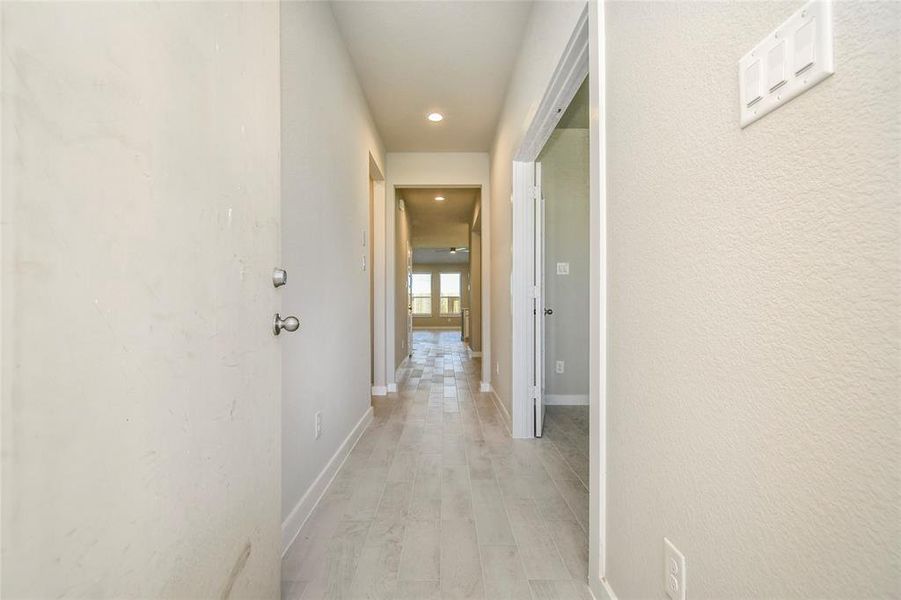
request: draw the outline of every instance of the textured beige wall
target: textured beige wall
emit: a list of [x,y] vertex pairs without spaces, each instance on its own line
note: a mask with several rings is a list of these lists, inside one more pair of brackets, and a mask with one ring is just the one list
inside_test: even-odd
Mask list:
[[488,358],[492,385],[504,406],[511,412],[512,376],[512,327],[521,326],[512,322],[511,304],[512,234],[512,168],[513,158],[530,123],[531,118],[540,102],[586,3],[581,1],[539,1],[534,4],[507,93],[490,156],[490,171],[491,191],[490,198],[485,204],[490,212],[490,246],[484,250],[490,252],[490,308],[491,354]]
[[[369,228],[369,196],[370,154],[384,171],[384,156],[379,137],[328,2],[285,2],[280,4],[282,91],[282,260],[289,272],[289,283],[282,289],[284,313],[297,315],[303,324],[297,332],[279,338],[283,349],[282,512],[286,539],[299,527],[297,508],[304,495],[371,406],[369,313],[370,309],[370,271],[361,269],[362,233]],[[311,433],[316,413],[322,411],[323,431],[318,440]]]
[[607,5],[609,328],[607,578],[619,598],[662,598],[662,537],[669,537],[686,554],[690,598],[873,598],[901,596],[899,391],[899,217],[901,142],[900,3],[834,3],[836,75],[742,131],[738,124],[736,60],[799,7],[797,3],[613,3]]
[[270,279],[279,254],[279,22],[277,5],[252,3],[2,3],[2,148],[3,306],[2,591],[3,598],[279,598],[279,345],[269,327],[281,300]]

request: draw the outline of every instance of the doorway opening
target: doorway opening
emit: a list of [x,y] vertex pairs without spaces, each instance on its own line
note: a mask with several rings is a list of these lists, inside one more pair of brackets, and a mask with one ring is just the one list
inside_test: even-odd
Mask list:
[[386,293],[384,259],[384,211],[380,209],[384,201],[386,185],[382,172],[371,153],[369,159],[368,197],[366,229],[362,233],[362,243],[360,263],[368,282],[369,294],[369,319],[370,389],[372,395],[383,396],[389,391],[385,375],[385,297]]
[[534,435],[541,438],[546,432],[553,442],[566,445],[580,478],[587,488],[589,380],[589,302],[590,268],[588,82],[586,78],[540,152],[535,165],[536,194],[534,283],[537,289],[534,312],[535,325],[534,368],[533,375],[537,396],[535,406]]
[[[512,250],[511,291],[513,324],[512,355],[512,426],[514,438],[544,437],[540,443],[558,447],[563,458],[556,463],[573,476],[559,479],[572,497],[573,512],[588,519],[580,521],[588,548],[588,570],[590,586],[597,595],[603,587],[606,475],[604,468],[606,401],[606,232],[604,86],[604,45],[589,40],[603,40],[603,11],[589,4],[574,27],[572,34],[513,158],[512,167]],[[580,241],[578,250],[555,245],[553,231],[548,237],[543,230],[556,228],[554,221],[572,216],[546,213],[554,195],[556,209],[580,206],[583,229],[578,233],[565,230],[566,242],[578,240],[587,233],[587,245]],[[584,189],[567,190],[565,183],[574,165],[587,166],[578,178],[588,189],[587,200],[573,204],[572,194],[584,194]],[[555,155],[580,135],[588,143],[578,142],[580,160],[561,160]],[[581,382],[580,357],[587,361],[587,402],[583,387],[570,387],[564,376],[578,374],[575,380]],[[588,340],[587,349],[580,335],[567,335],[570,328],[557,317],[575,317]],[[573,359],[565,345],[575,341],[584,350]],[[581,294],[588,307],[587,313],[578,303],[569,304]],[[587,287],[577,275],[583,268],[587,275]],[[582,284],[583,293],[572,290]],[[577,134],[566,129],[582,129]]]
[[396,289],[398,304],[406,307],[405,319],[398,319],[398,336],[401,356],[408,356],[412,353],[414,331],[441,332],[446,339],[450,333],[454,340],[463,343],[469,358],[481,357],[482,308],[481,255],[481,187],[397,187],[396,254],[398,261]]

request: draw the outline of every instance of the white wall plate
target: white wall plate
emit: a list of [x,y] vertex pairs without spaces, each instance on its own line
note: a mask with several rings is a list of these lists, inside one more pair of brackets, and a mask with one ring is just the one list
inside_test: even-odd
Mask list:
[[803,6],[773,32],[767,36],[739,61],[738,69],[739,75],[741,128],[743,128],[814,86],[834,73],[832,17],[831,0],[812,0]]

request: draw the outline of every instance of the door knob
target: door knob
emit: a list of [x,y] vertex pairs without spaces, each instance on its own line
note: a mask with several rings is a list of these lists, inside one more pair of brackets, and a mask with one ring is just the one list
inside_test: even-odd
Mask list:
[[300,324],[299,319],[293,316],[289,316],[283,319],[282,319],[277,312],[274,317],[273,330],[274,335],[278,336],[283,329],[289,332],[294,332],[299,328]]
[[547,315],[553,315],[553,309],[549,308],[545,308],[544,310],[544,314]]

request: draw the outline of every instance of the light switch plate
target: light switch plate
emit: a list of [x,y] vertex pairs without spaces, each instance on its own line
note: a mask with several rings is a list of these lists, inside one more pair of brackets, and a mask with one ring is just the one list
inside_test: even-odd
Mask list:
[[686,600],[686,571],[685,557],[672,543],[669,539],[663,537],[664,543],[664,588],[667,596],[673,600]]
[[556,275],[569,275],[569,262],[557,262],[556,265]]
[[831,0],[812,0],[803,6],[773,32],[768,35],[738,62],[739,83],[740,121],[743,128],[816,85],[834,73],[832,6]]

